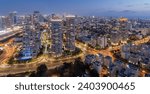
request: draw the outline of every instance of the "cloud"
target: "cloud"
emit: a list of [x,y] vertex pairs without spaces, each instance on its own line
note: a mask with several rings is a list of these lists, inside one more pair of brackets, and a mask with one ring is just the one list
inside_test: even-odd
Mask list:
[[135,11],[129,10],[124,10],[119,12],[123,13],[137,13]]
[[149,6],[150,4],[150,3],[144,3],[145,6]]
[[133,7],[135,5],[127,5],[127,7]]
[[115,13],[136,13],[136,11],[130,10],[124,10],[120,11],[110,10],[106,12]]
[[130,10],[126,10],[118,11],[114,10],[110,10],[102,14],[106,14],[104,15],[109,16],[122,17],[120,16],[127,17],[134,16],[138,13],[136,11]]

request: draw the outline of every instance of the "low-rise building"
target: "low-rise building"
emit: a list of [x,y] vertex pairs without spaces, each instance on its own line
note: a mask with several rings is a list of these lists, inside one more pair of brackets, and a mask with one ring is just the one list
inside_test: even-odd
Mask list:
[[96,56],[92,54],[90,54],[86,56],[85,59],[85,64],[89,65],[93,62],[96,61]]
[[109,67],[109,66],[112,62],[112,58],[110,56],[106,56],[105,58],[104,56],[104,64],[108,69]]

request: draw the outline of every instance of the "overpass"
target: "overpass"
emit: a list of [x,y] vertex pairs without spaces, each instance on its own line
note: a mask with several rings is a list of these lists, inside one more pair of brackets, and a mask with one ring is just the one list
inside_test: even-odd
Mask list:
[[0,35],[0,42],[2,42],[8,39],[13,37],[18,34],[22,32],[22,28],[20,27],[14,27],[13,29],[9,29],[9,32],[5,33]]

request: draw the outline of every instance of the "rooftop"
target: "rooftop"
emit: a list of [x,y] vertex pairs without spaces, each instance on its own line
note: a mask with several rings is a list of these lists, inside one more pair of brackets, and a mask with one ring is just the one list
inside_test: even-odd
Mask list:
[[76,16],[74,15],[67,15],[64,17],[69,18],[74,18]]
[[54,19],[55,18],[51,19],[50,20],[50,21],[55,22],[62,22],[62,19],[58,18]]

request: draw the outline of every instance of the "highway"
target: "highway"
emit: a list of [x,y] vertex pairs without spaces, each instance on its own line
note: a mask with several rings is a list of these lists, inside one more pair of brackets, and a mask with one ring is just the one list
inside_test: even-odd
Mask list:
[[[122,46],[124,44],[116,46],[107,48],[108,49],[102,50],[96,50],[87,46],[86,44],[76,41],[76,44],[75,45],[82,50],[83,53],[78,54],[78,55],[66,57],[58,58],[59,59],[50,58],[47,56],[45,56],[43,55],[34,60],[30,63],[21,64],[17,64],[9,65],[4,62],[7,62],[8,58],[13,55],[13,54],[15,51],[15,47],[13,48],[8,46],[8,48],[6,45],[5,52],[6,50],[5,55],[3,54],[5,58],[1,59],[0,61],[2,61],[2,62],[0,66],[0,76],[4,76],[9,74],[13,74],[26,72],[35,71],[38,66],[43,63],[45,63],[47,65],[48,69],[54,68],[61,65],[65,62],[70,62],[74,61],[75,58],[82,57],[83,60],[86,54],[96,54],[100,53],[104,55],[105,56],[109,56],[113,58],[114,61],[115,58],[111,52],[113,50],[119,50]],[[150,40],[150,36],[147,37],[140,40],[134,41],[135,45],[137,45],[148,42]],[[11,45],[11,40],[10,43]]]
[[[6,64],[7,60],[9,60],[8,58],[13,55],[13,54],[15,51],[16,47],[12,47],[14,48],[10,47],[10,49],[8,45],[8,48],[6,45],[5,51],[8,51],[4,54],[2,54],[4,55],[0,57],[4,57],[0,60],[2,61],[0,67],[0,76],[5,76],[9,74],[14,74],[26,72],[35,71],[37,67],[41,64],[45,63],[47,65],[48,69],[54,68],[61,65],[65,62],[71,63],[72,62],[76,59],[75,58],[81,57],[83,60],[85,55],[84,53],[80,53],[74,56],[70,56],[56,59],[54,58],[50,58],[47,54],[46,56],[44,55],[41,56],[32,61],[33,62],[21,64],[16,64],[10,65]],[[12,41],[9,41],[9,44],[11,44],[10,42]]]
[[4,34],[0,35],[0,42],[11,37],[16,35],[17,34],[21,33],[22,31],[22,27],[17,26],[11,29],[8,29],[9,32]]
[[13,42],[13,39],[9,40],[8,42],[4,43],[5,45],[0,44],[4,49],[3,53],[2,54],[1,56],[0,54],[0,64],[6,64],[10,58],[11,57],[12,57],[15,52],[16,48],[16,46],[7,46],[12,44],[11,43]]
[[66,62],[70,63],[74,61],[75,58],[82,57],[84,56],[82,52],[81,54],[79,54],[75,56],[62,58],[61,60],[61,58],[57,59],[51,59],[53,58],[48,59],[47,57],[43,56],[40,57],[33,62],[29,63],[21,64],[17,64],[9,65],[5,64],[1,65],[0,70],[0,76],[8,75],[9,74],[13,74],[26,72],[35,71],[37,67],[41,64],[45,63],[47,65],[48,69],[54,68],[61,65],[65,62]]

